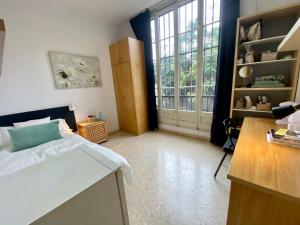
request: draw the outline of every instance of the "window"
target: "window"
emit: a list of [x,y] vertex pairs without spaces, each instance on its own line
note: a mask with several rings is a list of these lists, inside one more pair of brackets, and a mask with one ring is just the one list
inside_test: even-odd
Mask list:
[[[155,71],[155,79],[156,83],[155,90],[157,102],[157,108],[161,111],[165,111],[174,118],[181,118],[170,114],[172,110],[179,115],[183,113],[194,113],[198,112],[203,113],[212,112],[215,92],[216,74],[218,55],[220,21],[220,0],[207,0],[201,1],[197,0],[193,0],[183,3],[179,0],[177,2],[155,15],[151,22],[152,38],[153,60]],[[197,34],[203,34],[202,38]],[[183,116],[188,120],[186,116]]]
[[174,45],[174,15],[173,11],[161,15],[158,19],[159,35],[159,52],[160,74],[160,83],[161,89],[160,87],[161,99],[161,109],[175,109],[175,68]]
[[196,93],[197,71],[197,42],[198,16],[197,9],[198,5],[196,0],[179,7],[178,12],[178,26],[179,30],[178,39],[178,50],[179,58],[178,56],[179,70],[179,110],[188,111],[195,111],[196,109],[195,102],[196,104]]
[[203,40],[203,73],[202,90],[202,94],[201,98],[202,100],[201,107],[202,111],[211,112],[213,111],[214,97],[215,92],[216,76],[217,63],[218,57],[219,35],[220,24],[219,21],[220,8],[220,4],[219,0],[205,0],[204,2],[203,35],[204,35]]
[[156,38],[155,25],[155,21],[153,20],[151,20],[151,34],[152,46],[153,62],[154,70],[155,86],[156,105],[158,108],[158,79],[157,68],[156,51]]

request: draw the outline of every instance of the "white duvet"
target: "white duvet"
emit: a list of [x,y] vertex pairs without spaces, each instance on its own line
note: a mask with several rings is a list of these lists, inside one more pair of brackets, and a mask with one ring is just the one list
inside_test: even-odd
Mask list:
[[12,153],[4,149],[0,151],[0,176],[4,176],[32,165],[42,161],[46,160],[51,157],[54,157],[62,153],[75,150],[79,146],[83,146],[92,149],[102,155],[108,158],[114,162],[121,166],[124,175],[127,183],[131,183],[132,179],[132,170],[126,159],[120,155],[116,153],[111,150],[99,145],[93,143],[85,139],[78,135],[72,135],[66,137],[59,140],[49,142],[32,148],[17,152]]

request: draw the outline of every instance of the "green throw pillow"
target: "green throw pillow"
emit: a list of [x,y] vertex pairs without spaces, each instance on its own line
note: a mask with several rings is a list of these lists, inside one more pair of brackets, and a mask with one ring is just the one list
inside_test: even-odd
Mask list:
[[60,133],[59,126],[59,121],[56,121],[48,123],[19,128],[8,129],[8,131],[11,137],[13,145],[13,152],[19,151],[22,150],[33,147],[55,140],[61,139],[62,137]]

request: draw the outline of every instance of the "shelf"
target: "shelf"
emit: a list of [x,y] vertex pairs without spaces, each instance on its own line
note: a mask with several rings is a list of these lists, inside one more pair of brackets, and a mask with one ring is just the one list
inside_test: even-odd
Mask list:
[[282,63],[287,62],[296,61],[296,58],[291,58],[293,59],[281,59],[269,61],[265,61],[257,62],[249,63],[237,64],[238,67],[241,66],[258,65],[268,64],[277,63]]
[[239,47],[251,46],[263,44],[268,43],[280,42],[287,36],[285,35],[281,35],[283,36],[278,36],[267,38],[257,40],[253,41],[245,42],[240,44]]
[[244,109],[240,109],[234,108],[233,111],[247,112],[256,113],[263,113],[272,114],[272,111],[264,111],[254,110]]
[[291,87],[267,87],[269,88],[265,87],[267,88],[234,88],[235,91],[290,91],[294,89]]
[[285,39],[282,41],[278,47],[278,51],[287,51],[296,50],[300,49],[299,36],[300,38],[300,17],[287,35]]

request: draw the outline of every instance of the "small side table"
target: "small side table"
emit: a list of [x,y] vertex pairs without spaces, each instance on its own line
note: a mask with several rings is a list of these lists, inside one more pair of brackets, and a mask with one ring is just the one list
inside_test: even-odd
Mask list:
[[94,122],[79,122],[78,125],[78,130],[80,135],[90,141],[98,144],[103,142],[108,141],[108,136],[107,121],[96,121]]

